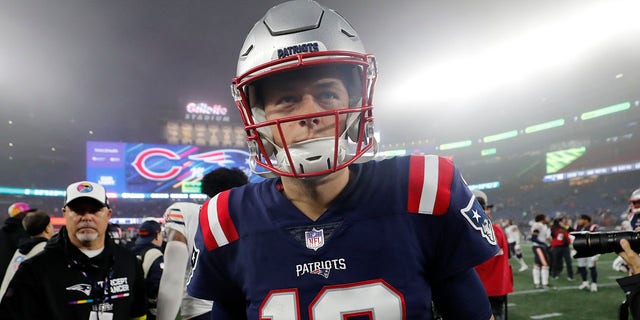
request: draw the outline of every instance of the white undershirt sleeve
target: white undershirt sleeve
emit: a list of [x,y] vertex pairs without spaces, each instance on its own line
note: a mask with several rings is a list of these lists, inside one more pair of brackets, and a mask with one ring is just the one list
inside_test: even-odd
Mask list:
[[161,279],[159,288],[157,304],[157,320],[175,320],[179,311],[183,297],[185,282],[185,272],[189,259],[189,255],[187,245],[180,241],[169,241],[166,246],[164,254],[164,268]]

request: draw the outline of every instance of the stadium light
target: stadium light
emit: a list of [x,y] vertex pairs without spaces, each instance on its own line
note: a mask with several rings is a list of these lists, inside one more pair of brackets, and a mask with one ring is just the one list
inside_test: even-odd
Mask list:
[[554,120],[538,124],[526,127],[524,131],[526,135],[527,134],[533,133],[558,127],[562,126],[566,123],[564,119],[557,119],[555,120]]
[[626,102],[618,104],[586,112],[580,115],[581,120],[587,120],[614,113],[623,111],[628,110],[631,106],[631,102]]
[[439,150],[446,150],[462,148],[467,147],[472,145],[472,141],[470,140],[466,140],[462,141],[454,142],[450,143],[442,144],[439,146]]
[[516,130],[513,130],[509,131],[493,135],[483,137],[482,139],[484,143],[488,143],[507,139],[516,137],[518,135],[518,131]]
[[383,157],[388,157],[403,156],[407,154],[407,150],[405,149],[393,149],[395,150],[391,150],[383,151],[379,152],[379,155]]
[[[464,51],[456,52],[447,52],[441,55],[448,58],[424,66],[415,70],[413,77],[407,77],[405,81],[399,82],[391,101],[404,101],[404,105],[415,103],[424,103],[425,98],[434,102],[447,102],[454,96],[458,99],[467,100],[498,89],[502,90],[513,85],[521,85],[522,81],[533,79],[539,74],[548,70],[567,68],[575,66],[606,43],[621,35],[633,35],[640,31],[640,20],[636,16],[640,9],[640,1],[634,0],[624,1],[601,1],[590,5],[582,3],[564,12],[557,12],[554,17],[540,16],[537,25],[521,26],[518,34],[506,35],[498,42],[485,44],[481,47],[465,47]],[[405,92],[429,92],[429,95],[413,95],[416,100],[406,101],[412,97]]]

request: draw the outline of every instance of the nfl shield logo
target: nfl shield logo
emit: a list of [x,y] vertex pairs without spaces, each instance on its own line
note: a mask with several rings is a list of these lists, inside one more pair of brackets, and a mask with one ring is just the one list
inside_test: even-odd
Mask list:
[[317,230],[313,227],[312,231],[305,231],[305,237],[306,247],[313,250],[316,250],[320,248],[324,245],[324,238],[323,229]]

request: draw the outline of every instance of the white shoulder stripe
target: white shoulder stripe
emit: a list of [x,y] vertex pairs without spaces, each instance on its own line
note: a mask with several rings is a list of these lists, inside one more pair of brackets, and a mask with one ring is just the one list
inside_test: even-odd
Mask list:
[[218,195],[217,195],[209,201],[208,204],[207,212],[209,220],[209,227],[213,235],[215,240],[219,247],[220,247],[229,243],[227,238],[224,233],[218,217],[218,212],[217,203]]
[[424,175],[422,183],[423,185],[422,192],[420,197],[419,210],[418,212],[424,214],[433,214],[438,188],[439,158],[433,155],[424,157]]

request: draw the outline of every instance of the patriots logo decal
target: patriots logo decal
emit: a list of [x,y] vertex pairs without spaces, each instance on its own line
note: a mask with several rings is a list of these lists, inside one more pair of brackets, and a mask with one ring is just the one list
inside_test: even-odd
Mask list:
[[318,268],[320,269],[311,270],[310,273],[311,274],[319,275],[324,277],[326,279],[328,278],[330,273],[331,269],[325,268]]
[[497,245],[496,239],[491,222],[485,215],[479,213],[482,209],[478,206],[474,207],[475,200],[475,196],[472,196],[469,201],[468,205],[464,208],[460,210],[461,213],[471,225],[474,229],[480,231],[482,235],[489,243],[493,245]]
[[89,284],[85,284],[81,283],[82,284],[77,284],[66,288],[66,290],[71,291],[79,291],[83,293],[88,296],[90,296],[91,291],[91,287]]

